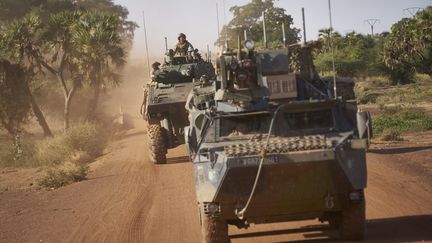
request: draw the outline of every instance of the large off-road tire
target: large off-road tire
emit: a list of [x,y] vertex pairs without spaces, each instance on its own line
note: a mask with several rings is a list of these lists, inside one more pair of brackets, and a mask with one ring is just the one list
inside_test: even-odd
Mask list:
[[352,241],[362,240],[365,238],[366,230],[365,204],[365,200],[362,200],[362,202],[354,203],[343,211],[340,216],[338,224],[339,237],[341,240]]
[[161,121],[161,125],[164,130],[165,128],[165,132],[164,132],[167,150],[175,147],[175,141],[176,137],[174,133],[175,132],[173,127],[169,119],[165,118],[165,119]]
[[166,130],[159,125],[161,124],[149,124],[148,129],[148,134],[147,132],[148,137],[149,153],[149,157],[152,162],[156,164],[165,164],[166,162],[167,147],[166,140],[167,135],[166,134]]
[[231,243],[230,239],[228,235],[228,225],[226,221],[218,219],[219,218],[213,218],[201,212],[201,229],[202,243]]

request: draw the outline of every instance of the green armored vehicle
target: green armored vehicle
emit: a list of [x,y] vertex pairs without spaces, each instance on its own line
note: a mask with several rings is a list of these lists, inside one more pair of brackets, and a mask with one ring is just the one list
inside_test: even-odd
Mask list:
[[154,63],[151,80],[144,89],[144,100],[141,109],[141,113],[143,117],[148,123],[148,139],[150,154],[150,158],[154,163],[159,164],[166,163],[166,158],[167,150],[174,147],[179,144],[183,143],[183,128],[189,124],[185,107],[186,98],[195,83],[202,79],[215,78],[215,71],[210,59],[203,60],[197,49],[189,51],[188,55],[184,56],[174,56],[173,50],[168,51],[163,65],[159,67],[160,63]]
[[[203,84],[193,90],[186,104],[189,113],[190,125],[185,131],[185,138],[194,166],[196,192],[200,214],[203,242],[229,242],[228,224],[246,229],[251,223],[257,224],[309,219],[316,219],[329,222],[331,226],[338,230],[341,239],[350,240],[363,239],[365,231],[365,203],[364,190],[367,181],[366,162],[366,150],[371,133],[370,118],[367,112],[358,112],[355,100],[347,100],[342,97],[334,97],[332,87],[319,79],[313,70],[311,61],[300,59],[299,70],[290,70],[290,49],[254,51],[253,41],[245,41],[246,51],[226,52],[217,59],[218,81]],[[296,46],[298,52],[308,51],[308,47]]]

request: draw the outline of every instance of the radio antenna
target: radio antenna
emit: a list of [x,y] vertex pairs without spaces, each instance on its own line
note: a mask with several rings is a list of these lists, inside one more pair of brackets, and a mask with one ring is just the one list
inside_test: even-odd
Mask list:
[[337,97],[336,77],[335,66],[334,54],[333,37],[333,30],[332,19],[331,4],[331,0],[328,0],[329,15],[330,25],[330,43],[332,58],[333,79],[334,98],[336,99]]
[[151,77],[150,64],[148,48],[147,36],[146,29],[145,16],[144,11],[142,11],[143,17],[143,25],[145,40],[146,53],[148,69],[149,77]]

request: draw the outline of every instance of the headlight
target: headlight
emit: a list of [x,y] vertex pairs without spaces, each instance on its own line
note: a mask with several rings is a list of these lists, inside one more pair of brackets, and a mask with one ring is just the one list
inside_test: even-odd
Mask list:
[[244,46],[247,50],[251,51],[254,49],[254,45],[255,46],[253,41],[251,40],[247,40],[244,42]]
[[218,173],[216,171],[212,170],[211,170],[209,171],[208,172],[208,178],[212,183],[216,183],[217,181]]
[[238,68],[238,64],[236,60],[233,59],[230,63],[230,66],[231,70],[236,70]]
[[238,81],[243,81],[247,80],[248,75],[246,74],[248,73],[240,72],[237,74],[237,77]]

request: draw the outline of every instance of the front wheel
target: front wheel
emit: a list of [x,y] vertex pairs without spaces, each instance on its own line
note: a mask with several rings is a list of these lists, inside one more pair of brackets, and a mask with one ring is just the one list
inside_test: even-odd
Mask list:
[[219,218],[212,217],[206,214],[201,209],[201,227],[202,243],[231,243],[230,239],[228,235],[228,225],[226,221],[218,219]]
[[148,138],[149,152],[150,152],[149,156],[151,161],[156,164],[165,164],[166,162],[167,147],[166,140],[166,130],[159,125],[160,124],[150,124],[148,127]]
[[360,201],[362,202],[354,203],[349,207],[344,210],[340,216],[340,221],[338,224],[339,238],[342,240],[353,241],[358,240],[362,240],[365,238],[366,230],[365,202],[365,200]]

